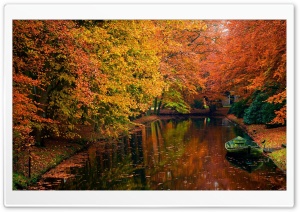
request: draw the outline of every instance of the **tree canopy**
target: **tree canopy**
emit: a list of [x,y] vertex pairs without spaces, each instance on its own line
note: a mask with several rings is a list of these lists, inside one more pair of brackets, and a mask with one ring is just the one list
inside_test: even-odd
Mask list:
[[271,104],[281,104],[274,112],[274,117],[270,122],[284,124],[286,120],[286,21],[278,20],[232,20],[228,21],[198,20],[189,21],[175,20],[108,20],[104,21],[42,20],[14,20],[13,25],[13,129],[14,145],[18,148],[35,143],[40,145],[44,137],[51,136],[73,138],[79,125],[89,125],[106,136],[111,137],[127,131],[130,120],[146,112],[155,101],[155,109],[165,106],[187,114],[191,106],[188,101],[196,96],[207,97],[212,100],[223,98],[226,91],[233,91],[243,99],[248,98],[251,105],[251,96],[258,90],[270,94],[263,100]]

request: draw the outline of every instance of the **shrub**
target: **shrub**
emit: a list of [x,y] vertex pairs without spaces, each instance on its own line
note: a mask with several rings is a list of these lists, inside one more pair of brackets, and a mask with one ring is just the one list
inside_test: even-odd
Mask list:
[[272,120],[275,116],[275,110],[281,109],[282,105],[283,104],[273,104],[266,102],[266,101],[270,95],[270,94],[263,92],[254,92],[254,99],[250,106],[245,110],[244,117],[244,123],[249,124],[266,124],[272,121]]
[[233,114],[239,118],[243,118],[245,111],[245,110],[248,106],[247,105],[247,100],[241,100],[239,101],[234,103],[229,110],[228,114]]

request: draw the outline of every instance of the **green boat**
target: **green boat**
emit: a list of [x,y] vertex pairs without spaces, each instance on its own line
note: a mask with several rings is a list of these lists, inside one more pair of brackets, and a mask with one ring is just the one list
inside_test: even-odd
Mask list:
[[253,141],[250,141],[246,139],[239,136],[225,143],[225,147],[228,153],[245,153],[253,155],[254,154],[261,154],[263,151],[263,149],[259,147],[259,145]]

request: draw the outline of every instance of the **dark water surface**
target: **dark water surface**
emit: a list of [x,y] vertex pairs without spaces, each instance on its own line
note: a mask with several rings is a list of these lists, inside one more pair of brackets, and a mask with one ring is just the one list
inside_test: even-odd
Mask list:
[[177,119],[161,120],[150,123],[144,128],[132,135],[132,139],[126,138],[118,141],[106,142],[99,142],[93,145],[89,149],[74,156],[46,174],[33,189],[78,190],[286,190],[286,174],[279,169],[272,161],[263,155],[259,158],[239,157],[228,155],[224,146],[225,142],[237,136],[248,137],[246,133],[226,118],[189,118],[187,119]]

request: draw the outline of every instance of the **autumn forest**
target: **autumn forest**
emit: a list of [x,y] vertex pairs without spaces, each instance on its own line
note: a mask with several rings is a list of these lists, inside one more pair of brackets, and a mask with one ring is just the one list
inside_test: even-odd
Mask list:
[[239,118],[243,118],[244,125],[260,124],[272,128],[286,126],[286,21],[282,20],[137,20],[73,20],[14,20],[13,25],[13,137],[14,163],[18,161],[20,155],[32,146],[43,147],[48,139],[63,139],[67,140],[82,139],[81,129],[89,128],[100,135],[102,139],[115,138],[128,133],[136,119],[153,115],[159,116],[163,111],[172,111],[177,114],[189,114],[194,111],[206,109],[211,113],[222,107],[222,103],[229,98],[229,112]]

